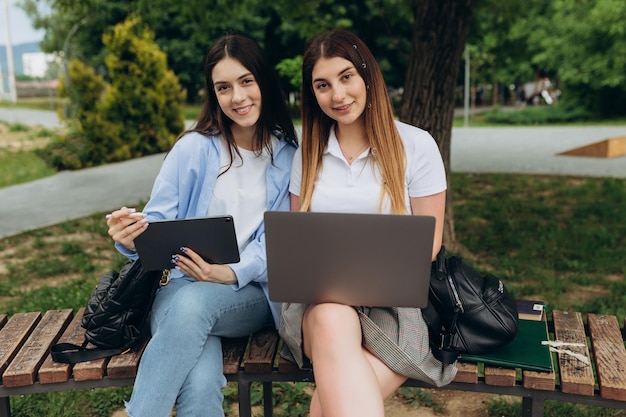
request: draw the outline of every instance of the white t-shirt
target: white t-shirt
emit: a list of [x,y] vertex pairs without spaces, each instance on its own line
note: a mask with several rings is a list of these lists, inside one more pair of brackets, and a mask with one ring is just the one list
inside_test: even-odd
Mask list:
[[[208,216],[232,215],[234,222],[237,239],[240,252],[244,250],[251,239],[252,235],[263,220],[263,215],[266,210],[267,202],[266,172],[272,161],[266,149],[259,157],[252,151],[239,148],[242,159],[235,154],[233,163],[229,170],[218,177],[208,211]],[[226,168],[230,161],[228,146],[225,140],[219,140],[220,150],[220,173]],[[276,138],[272,136],[272,148],[274,149],[278,142]]]
[[[322,157],[322,167],[317,177],[311,203],[311,211],[327,212],[378,213],[381,193],[381,176],[368,149],[359,155],[350,166],[342,153],[333,128],[329,137],[328,145]],[[422,197],[439,193],[447,188],[445,171],[441,155],[435,141],[429,133],[416,127],[396,121],[396,126],[404,145],[407,159],[407,166],[405,174],[405,197],[408,213],[411,213],[409,197]],[[300,193],[302,170],[302,156],[300,147],[295,155],[291,173],[290,192],[299,197]],[[387,196],[381,213],[391,214],[391,205]]]

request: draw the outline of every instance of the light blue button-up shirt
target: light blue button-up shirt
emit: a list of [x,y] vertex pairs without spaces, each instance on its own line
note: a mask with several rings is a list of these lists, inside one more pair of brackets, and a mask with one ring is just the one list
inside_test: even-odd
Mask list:
[[[223,139],[213,136],[205,136],[196,132],[187,134],[178,140],[166,157],[153,186],[150,198],[143,211],[148,221],[168,219],[204,217],[208,211],[220,168],[220,157],[218,141]],[[252,240],[240,254],[240,263],[229,264],[237,276],[238,282],[232,286],[235,291],[253,282],[258,282],[268,299],[276,327],[278,327],[281,304],[269,301],[267,282],[267,275],[264,222],[261,222],[252,236]],[[266,173],[267,189],[267,211],[286,211],[290,210],[289,197],[289,181],[292,161],[296,148],[296,143],[280,140],[278,145],[274,148],[273,163],[269,165]],[[116,247],[123,255],[135,260],[138,254],[116,242]],[[180,270],[172,269],[172,279],[184,276]]]

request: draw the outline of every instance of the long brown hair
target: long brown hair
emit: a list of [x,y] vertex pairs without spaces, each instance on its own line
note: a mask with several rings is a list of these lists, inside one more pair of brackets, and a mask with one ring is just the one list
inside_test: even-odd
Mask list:
[[212,72],[215,66],[222,60],[229,57],[237,60],[254,75],[260,89],[262,102],[260,117],[256,124],[255,140],[253,144],[253,150],[259,154],[264,148],[272,155],[270,140],[271,134],[275,134],[279,139],[296,142],[296,136],[294,127],[288,112],[284,93],[280,87],[278,76],[258,44],[253,40],[243,35],[233,34],[224,36],[217,40],[208,52],[204,65],[205,87],[205,98],[195,126],[182,133],[196,132],[206,135],[213,135],[222,134],[229,145],[231,165],[234,157],[233,151],[240,156],[231,129],[233,122],[223,112],[219,105],[212,80]]
[[364,111],[365,133],[370,146],[370,154],[382,176],[381,208],[385,195],[389,196],[393,213],[406,214],[405,184],[406,156],[405,149],[395,125],[392,104],[381,71],[372,53],[362,40],[353,34],[342,29],[334,29],[315,38],[309,45],[303,57],[302,76],[302,104],[301,108],[302,126],[302,178],[300,199],[301,211],[309,211],[315,180],[321,166],[323,153],[327,145],[331,128],[335,122],[322,111],[317,101],[313,90],[312,79],[313,68],[319,59],[338,57],[350,60],[366,84],[368,104]]

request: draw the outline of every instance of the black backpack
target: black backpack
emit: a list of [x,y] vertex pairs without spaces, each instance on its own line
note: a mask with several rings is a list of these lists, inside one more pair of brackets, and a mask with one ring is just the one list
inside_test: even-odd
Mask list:
[[148,271],[142,268],[140,260],[126,262],[119,273],[113,270],[106,273],[101,277],[85,308],[81,324],[85,331],[85,339],[97,348],[89,348],[68,343],[55,344],[51,349],[51,354],[54,361],[64,363],[73,363],[93,360],[122,353],[135,347],[148,330],[146,324],[155,294],[160,282],[160,278],[165,278],[169,271]]
[[512,341],[516,337],[518,326],[518,314],[515,300],[510,294],[500,279],[490,274],[483,276],[466,262],[463,258],[455,256],[445,258],[445,249],[443,245],[436,259],[432,264],[428,307],[422,310],[422,315],[428,325],[432,354],[445,365],[452,363],[463,353],[478,355],[490,352]]

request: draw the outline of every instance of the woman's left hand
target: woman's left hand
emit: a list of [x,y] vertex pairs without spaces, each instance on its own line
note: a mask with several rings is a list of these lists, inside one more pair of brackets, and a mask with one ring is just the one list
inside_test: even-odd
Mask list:
[[233,284],[237,282],[237,278],[234,272],[228,265],[214,264],[207,263],[201,256],[189,248],[186,247],[181,249],[185,255],[174,255],[172,259],[176,268],[182,271],[182,272],[198,281],[202,281],[213,282],[223,284]]

